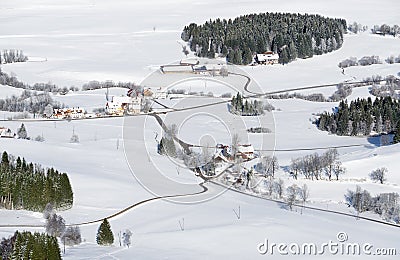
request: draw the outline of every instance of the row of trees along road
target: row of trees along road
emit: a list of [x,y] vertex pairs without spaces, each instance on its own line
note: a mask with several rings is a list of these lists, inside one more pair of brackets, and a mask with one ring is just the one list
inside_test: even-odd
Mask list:
[[319,15],[280,13],[262,13],[256,14],[243,15],[232,20],[221,19],[211,20],[202,25],[198,25],[194,23],[184,27],[181,37],[184,41],[189,42],[190,49],[195,52],[197,56],[214,58],[216,54],[227,58],[228,61],[234,64],[248,64],[252,62],[253,53],[263,53],[267,51],[272,51],[279,54],[279,62],[283,64],[287,63],[297,58],[306,58],[333,51],[341,47],[343,42],[343,35],[346,31],[347,25],[344,19],[325,18]]

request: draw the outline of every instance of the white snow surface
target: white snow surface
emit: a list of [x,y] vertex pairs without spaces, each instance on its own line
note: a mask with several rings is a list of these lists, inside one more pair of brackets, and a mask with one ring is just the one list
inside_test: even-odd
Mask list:
[[[355,21],[371,27],[375,24],[399,24],[400,2],[392,0],[374,1],[319,1],[315,0],[291,1],[215,1],[151,0],[147,1],[105,0],[61,1],[39,0],[30,1],[17,0],[1,3],[0,49],[21,49],[31,58],[31,62],[2,65],[2,70],[16,75],[20,80],[32,84],[36,82],[51,82],[61,86],[79,86],[91,80],[133,81],[138,83],[161,65],[182,59],[180,34],[183,27],[191,22],[202,23],[211,18],[232,18],[246,13],[274,12],[318,13],[325,16],[345,18],[348,23]],[[397,248],[400,253],[398,228],[329,213],[299,209],[289,211],[278,204],[231,191],[221,192],[222,188],[208,182],[206,194],[183,198],[178,201],[157,200],[142,204],[110,220],[115,239],[111,247],[96,246],[95,237],[99,223],[81,226],[84,243],[67,249],[63,259],[247,259],[278,258],[278,254],[261,256],[256,249],[258,245],[268,239],[270,243],[323,243],[336,240],[337,232],[346,232],[351,243],[370,243],[375,247]],[[188,185],[178,191],[158,179],[154,179],[155,187],[165,195],[200,192],[200,180],[187,170],[178,171],[175,163],[156,153],[155,132],[161,136],[161,130],[153,117],[139,116],[129,119],[131,129],[124,127],[124,118],[47,122],[24,121],[31,139],[43,134],[44,142],[13,139],[0,139],[0,150],[67,172],[74,191],[74,204],[71,210],[59,212],[70,224],[102,219],[141,201],[155,197],[135,177],[153,170],[153,164],[168,178]],[[340,137],[319,131],[312,123],[317,113],[332,110],[338,103],[319,103],[293,99],[289,100],[268,100],[277,109],[272,113],[274,121],[275,148],[279,150],[359,144],[363,146],[339,149],[341,159],[348,172],[338,181],[311,181],[300,178],[297,182],[281,169],[276,174],[285,181],[285,185],[306,183],[311,190],[308,205],[353,214],[354,210],[344,205],[344,193],[358,185],[374,194],[385,192],[400,192],[400,178],[399,145],[377,147],[365,137]],[[346,68],[344,76],[336,65],[345,58],[379,55],[382,60],[391,55],[400,55],[400,38],[384,37],[363,33],[356,35],[346,34],[343,47],[337,51],[284,65],[241,67],[266,91],[284,90],[289,88],[342,82],[348,80],[357,81],[373,75],[398,75],[400,65],[379,64],[367,67]],[[180,133],[182,140],[198,144],[202,137],[208,134],[218,142],[229,143],[231,134],[218,122],[228,122],[235,126],[224,104],[206,109],[196,109],[192,114],[201,113],[189,124],[185,124]],[[85,107],[88,111],[105,105],[105,90],[72,92],[64,96],[54,95],[54,99],[72,107]],[[34,224],[39,225],[45,222],[39,212],[0,210],[0,225]],[[390,171],[384,185],[369,181],[368,173],[383,165]],[[282,167],[290,165],[290,159],[309,154],[315,151],[275,152]],[[132,246],[128,249],[119,246],[118,233],[126,228],[133,231]],[[23,90],[0,85],[0,99],[20,94]],[[174,100],[162,101],[169,106],[181,106],[199,104],[208,101],[195,99],[182,102]],[[165,118],[171,123],[192,115],[190,111],[168,114]],[[368,86],[354,90],[349,100],[369,96]],[[0,125],[16,131],[22,122],[3,120]],[[336,88],[318,90],[308,90],[300,93],[322,93],[329,97]],[[1,227],[0,236],[9,236],[15,231],[15,227]],[[136,134],[124,144],[123,137],[127,128]],[[352,259],[360,256],[335,256],[326,253],[323,258]],[[68,143],[73,131],[79,136],[80,144]],[[257,120],[243,118],[244,124],[249,127],[258,125]],[[110,89],[111,95],[124,95],[127,89]],[[262,147],[257,136],[250,135],[249,139],[256,147]],[[127,163],[128,156],[135,156],[135,167]],[[0,119],[5,119],[14,113],[0,112]],[[133,153],[124,154],[124,145],[128,145]],[[202,112],[215,115],[217,119],[208,119]],[[237,218],[233,210],[237,211],[240,205],[241,219]],[[369,218],[380,219],[377,215],[366,213]],[[189,204],[192,200],[200,201],[206,198],[206,202]],[[23,228],[30,230],[44,231],[44,228]],[[309,259],[310,255],[300,255],[298,259]],[[397,259],[398,256],[388,256],[384,259]],[[219,87],[210,84],[208,90]],[[204,91],[202,85],[195,90]],[[184,232],[180,228],[184,220]],[[381,259],[375,255],[370,259]]]

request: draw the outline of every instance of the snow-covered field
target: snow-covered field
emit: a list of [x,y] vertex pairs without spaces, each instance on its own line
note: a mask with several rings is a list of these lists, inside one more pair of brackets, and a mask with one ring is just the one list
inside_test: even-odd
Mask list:
[[[213,1],[153,0],[137,2],[125,0],[107,1],[103,0],[65,1],[37,0],[33,1],[15,0],[0,4],[0,49],[22,49],[32,60],[26,63],[2,65],[1,69],[27,83],[52,82],[60,86],[79,86],[91,80],[131,81],[139,83],[163,64],[167,64],[184,58],[179,41],[182,28],[191,22],[201,23],[211,18],[232,18],[242,14],[267,11],[304,12],[344,18],[349,22],[357,21],[371,28],[374,24],[399,24],[400,1],[319,1],[315,0],[295,1]],[[240,259],[245,257],[250,259],[271,257],[259,254],[257,246],[268,238],[270,243],[325,243],[336,239],[337,232],[346,232],[351,243],[369,243],[376,247],[396,248],[400,254],[398,228],[323,212],[296,209],[292,211],[282,208],[280,204],[225,190],[208,182],[205,193],[167,200],[156,200],[142,204],[110,220],[116,241],[112,247],[96,246],[95,237],[99,223],[81,226],[84,244],[66,249],[65,259]],[[204,190],[198,185],[202,180],[156,152],[155,134],[161,135],[161,129],[153,117],[139,116],[125,119],[119,118],[50,122],[25,122],[28,133],[33,138],[41,134],[46,140],[41,142],[14,139],[0,139],[0,150],[24,157],[31,161],[54,167],[69,174],[74,192],[74,205],[72,209],[60,213],[68,223],[79,223],[104,218],[132,205],[155,196],[196,193]],[[268,101],[277,109],[271,114],[260,119],[266,124],[274,127],[273,142],[261,142],[258,136],[250,135],[249,139],[257,148],[274,147],[279,150],[359,144],[363,146],[339,149],[341,160],[347,171],[340,181],[312,181],[301,179],[295,182],[281,168],[276,175],[288,184],[307,184],[311,190],[308,205],[351,213],[355,211],[343,204],[345,191],[358,185],[374,194],[385,192],[400,192],[400,179],[399,145],[378,148],[365,137],[339,137],[320,131],[311,123],[316,113],[331,110],[337,103],[318,103],[293,99]],[[379,55],[383,61],[387,56],[400,54],[400,39],[363,33],[359,35],[346,35],[343,47],[338,51],[304,60],[299,60],[283,66],[242,67],[264,91],[274,91],[297,87],[361,80],[372,75],[397,75],[400,71],[400,65],[379,64],[367,67],[346,68],[344,76],[336,65],[345,58]],[[171,113],[163,117],[168,123],[182,124],[179,134],[183,140],[196,144],[211,136],[215,142],[228,143],[233,132],[243,130],[242,126],[257,126],[258,122],[247,118],[237,121],[226,111],[226,104],[188,111]],[[83,107],[90,111],[105,104],[105,89],[53,96],[70,107]],[[41,224],[45,221],[38,212],[0,210],[0,225]],[[389,169],[388,181],[382,185],[369,181],[368,172],[383,165]],[[289,165],[291,159],[309,154],[315,151],[282,152],[275,153],[282,167]],[[117,233],[125,229],[133,230],[133,243],[129,249],[119,246]],[[164,102],[169,106],[183,107],[221,99],[190,99],[182,101],[170,100]],[[212,91],[219,94],[217,84],[194,86],[182,84],[175,85],[176,90],[183,87],[198,91]],[[0,85],[0,99],[20,94],[22,90]],[[369,96],[368,86],[354,90],[348,100]],[[0,125],[16,131],[22,122],[2,121]],[[303,91],[331,96],[335,88]],[[0,236],[8,236],[16,230],[12,227],[1,227]],[[73,131],[80,137],[80,144],[68,143]],[[124,95],[127,89],[110,89],[111,95]],[[10,113],[0,112],[0,119],[9,117]],[[241,219],[237,218],[233,210],[237,211],[240,205]],[[324,258],[344,258],[326,253]],[[367,214],[371,218],[380,219],[377,215]],[[309,260],[307,255],[297,257]],[[242,131],[242,139],[248,138]],[[183,232],[180,224],[185,223]],[[350,259],[358,256],[345,256]]]

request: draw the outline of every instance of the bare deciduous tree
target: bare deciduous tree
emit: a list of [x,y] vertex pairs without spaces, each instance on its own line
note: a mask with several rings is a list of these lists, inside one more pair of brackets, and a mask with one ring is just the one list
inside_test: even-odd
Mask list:
[[281,179],[280,179],[274,182],[274,189],[279,198],[282,198],[283,194],[284,186],[284,181]]
[[131,244],[131,240],[132,232],[128,229],[124,231],[122,235],[123,243],[123,245],[129,248]]
[[303,204],[303,207],[305,203],[309,197],[309,189],[307,185],[305,184],[303,184],[298,190],[298,194]]
[[339,180],[339,176],[340,176],[346,173],[346,169],[343,167],[341,162],[340,161],[336,161],[334,164],[333,168],[333,172],[336,177],[336,180]]
[[238,153],[238,148],[240,140],[240,138],[238,134],[239,133],[235,133],[232,135],[231,144],[231,152],[233,157],[236,157],[237,151]]
[[256,169],[262,173],[267,177],[274,177],[275,173],[276,170],[279,169],[279,164],[277,159],[276,156],[270,157],[272,156],[262,156],[260,161],[261,162],[257,164]]
[[290,210],[292,210],[293,204],[295,204],[295,203],[297,199],[298,190],[298,186],[296,184],[292,184],[294,185],[289,186],[286,191],[287,195],[286,198],[286,202]]
[[45,220],[46,218],[46,220],[50,218],[50,216],[52,216],[55,212],[54,213],[54,208],[52,204],[51,203],[47,203],[43,212],[43,216]]
[[375,181],[379,181],[382,185],[385,180],[386,182],[386,175],[388,171],[387,168],[383,167],[381,168],[379,168],[371,172],[369,175],[371,179],[371,180]]
[[68,227],[65,231],[61,237],[61,241],[65,244],[63,245],[71,246],[80,244],[82,241],[80,229],[78,226],[74,226],[76,227]]
[[64,233],[65,229],[65,220],[60,216],[56,214],[51,214],[47,220],[46,221],[46,226],[45,224],[46,232],[49,234],[53,236],[59,237]]

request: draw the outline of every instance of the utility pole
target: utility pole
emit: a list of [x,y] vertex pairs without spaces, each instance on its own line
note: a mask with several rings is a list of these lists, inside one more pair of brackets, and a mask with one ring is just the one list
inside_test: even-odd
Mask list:
[[184,226],[184,218],[182,218],[182,223],[179,219],[178,223],[179,221],[179,224],[181,231],[184,231],[185,227]]
[[238,210],[237,212],[234,208],[233,211],[235,214],[237,218],[238,219],[242,218],[241,217],[240,205],[238,206]]

